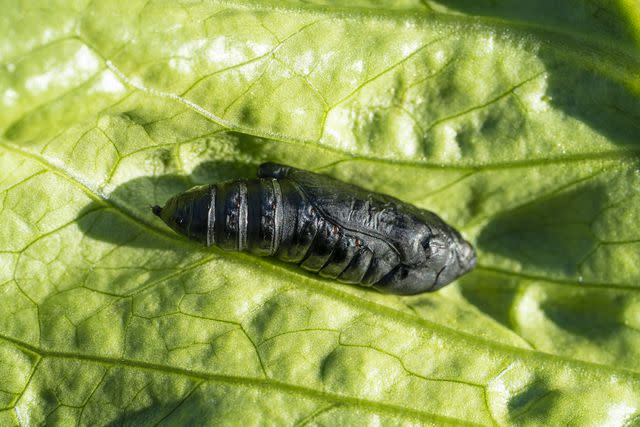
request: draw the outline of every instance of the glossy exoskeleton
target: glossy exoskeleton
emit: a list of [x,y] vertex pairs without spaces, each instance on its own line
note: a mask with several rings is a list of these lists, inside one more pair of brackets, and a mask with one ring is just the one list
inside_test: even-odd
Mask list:
[[175,231],[207,246],[216,245],[225,250],[246,251],[259,256],[275,256],[283,261],[295,263],[324,277],[377,289],[383,292],[408,295],[437,290],[472,269],[476,261],[474,250],[457,232],[434,213],[416,207],[389,196],[372,192],[327,176],[274,163],[265,163],[259,167],[256,179],[230,181],[193,188],[168,200],[164,207],[154,206],[152,211]]

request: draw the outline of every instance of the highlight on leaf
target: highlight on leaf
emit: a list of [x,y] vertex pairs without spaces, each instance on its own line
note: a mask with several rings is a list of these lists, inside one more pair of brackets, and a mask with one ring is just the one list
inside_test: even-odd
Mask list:
[[[640,356],[638,143],[640,54],[638,8],[630,2],[509,1],[487,2],[448,1],[268,2],[79,1],[62,4],[18,0],[1,2],[0,30],[0,295],[0,425],[83,424],[219,424],[620,425],[631,425],[640,418]],[[150,208],[194,186],[251,177],[259,164],[270,160],[326,175],[434,212],[458,229],[479,251],[477,269],[436,293],[405,298],[326,281],[281,262],[204,248],[180,238],[161,224]]]

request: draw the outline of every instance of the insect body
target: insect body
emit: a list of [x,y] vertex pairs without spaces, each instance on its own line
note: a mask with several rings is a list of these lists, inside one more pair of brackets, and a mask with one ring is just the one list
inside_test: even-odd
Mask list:
[[434,213],[420,209],[389,196],[369,191],[320,174],[267,162],[259,167],[257,179],[231,181],[196,187],[169,200],[164,207],[154,206],[152,211],[175,231],[208,246],[216,245],[226,250],[247,251],[260,256],[275,256],[283,261],[295,263],[324,277],[375,288],[383,292],[408,295],[437,290],[473,268],[476,260],[472,246]]

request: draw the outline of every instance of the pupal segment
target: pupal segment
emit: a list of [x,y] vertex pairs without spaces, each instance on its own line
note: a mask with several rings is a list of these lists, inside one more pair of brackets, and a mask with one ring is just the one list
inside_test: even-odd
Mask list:
[[375,288],[384,292],[407,295],[436,290],[474,268],[476,261],[474,248],[454,229],[432,212],[421,209],[384,194],[375,193],[329,177],[283,165],[267,163],[260,166],[257,179],[230,181],[193,188],[168,200],[164,207],[154,206],[151,211],[178,233],[207,246],[215,245],[229,251],[247,251],[259,256],[274,256],[330,279]]
[[152,212],[159,217],[171,228],[178,233],[203,244],[207,244],[207,240],[209,220],[209,210],[213,207],[212,202],[215,190],[215,186],[206,185],[193,188],[188,191],[177,195],[168,200],[163,207],[156,206],[152,207]]

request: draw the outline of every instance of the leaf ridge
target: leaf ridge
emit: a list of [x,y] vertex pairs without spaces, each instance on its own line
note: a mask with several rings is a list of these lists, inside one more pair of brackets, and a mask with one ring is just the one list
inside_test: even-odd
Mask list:
[[[571,358],[544,352],[529,350],[493,341],[435,323],[364,299],[347,292],[338,290],[323,283],[313,280],[303,273],[281,265],[276,265],[264,260],[241,253],[225,253],[225,256],[243,261],[251,259],[253,263],[259,264],[271,270],[280,272],[285,271],[297,277],[319,292],[355,307],[363,308],[396,321],[435,330],[456,337],[461,340],[479,343],[493,350],[500,350],[513,353],[524,357],[532,355],[548,360],[559,361],[580,366],[591,366],[609,372],[619,372],[636,376],[640,379],[640,373],[630,370]],[[174,235],[160,230],[122,208],[109,199],[105,199],[103,203],[109,203],[115,212],[122,215],[134,223],[163,238],[194,250],[203,250],[199,246],[178,238]],[[11,151],[23,154],[43,164],[48,165],[47,161],[34,154],[12,146],[0,141],[0,145]],[[100,195],[92,192],[90,188],[81,183],[77,182],[90,196],[92,200],[99,200]],[[62,176],[73,182],[75,178],[71,175],[66,175],[64,170],[56,168]],[[221,250],[213,248],[215,252],[221,253]],[[51,169],[56,167],[50,164]]]
[[385,413],[398,416],[406,416],[419,420],[424,420],[471,425],[478,425],[461,419],[453,418],[379,401],[374,401],[301,386],[293,385],[273,380],[249,377],[233,376],[194,371],[182,368],[156,364],[148,362],[91,355],[44,350],[33,346],[11,337],[0,335],[0,339],[4,340],[41,358],[53,358],[79,360],[101,364],[108,367],[115,366],[123,366],[128,368],[155,371],[171,375],[176,375],[209,382],[220,382],[233,385],[260,387],[303,396],[310,398],[344,406],[354,406],[363,407],[375,412]]

